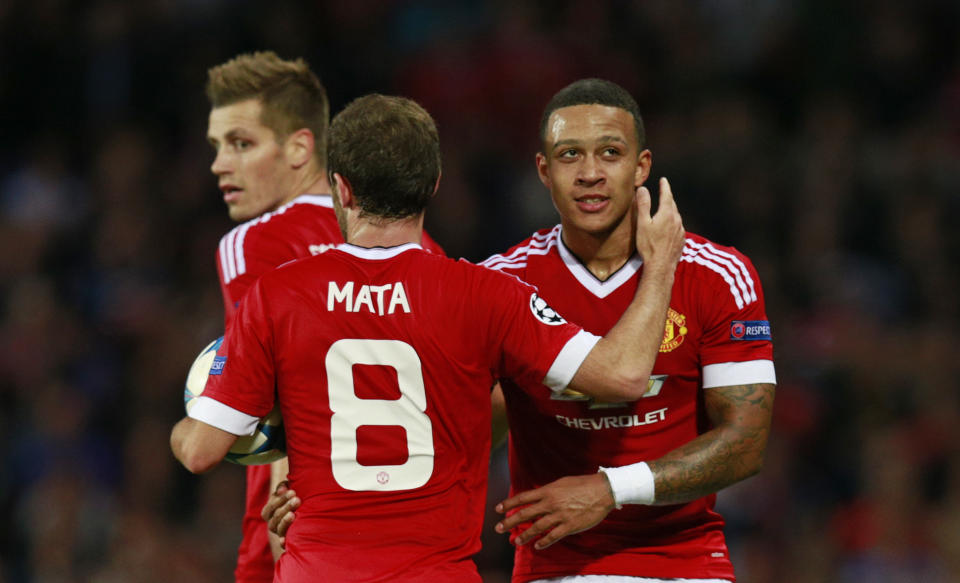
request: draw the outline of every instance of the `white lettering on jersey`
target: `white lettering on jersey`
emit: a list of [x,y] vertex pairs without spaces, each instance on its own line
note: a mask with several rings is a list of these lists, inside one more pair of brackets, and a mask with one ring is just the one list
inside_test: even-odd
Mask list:
[[644,416],[637,414],[631,415],[609,416],[597,418],[579,418],[556,415],[556,419],[559,423],[568,427],[584,430],[594,430],[626,428],[651,424],[665,420],[667,408],[663,408],[647,412]]
[[361,305],[365,305],[370,313],[375,313],[370,292],[371,292],[370,286],[366,285],[361,285],[353,304],[353,311],[360,311]]
[[342,290],[338,288],[336,282],[329,282],[327,300],[328,298],[327,307],[328,311],[333,311],[336,303],[346,303],[346,312],[353,312],[352,294],[353,290],[353,282],[346,282]]
[[[354,295],[354,282],[346,282],[341,289],[335,282],[330,281],[328,286],[327,303],[327,311],[333,311],[339,304],[347,312],[359,312],[364,307],[369,313],[382,316],[386,314],[394,314],[399,307],[404,313],[410,313],[411,311],[404,287],[401,282],[372,286],[363,284]],[[387,292],[391,292],[388,304],[385,309],[384,297]]]
[[411,311],[402,282],[396,282],[393,287],[392,295],[390,300],[390,304],[388,310],[388,314],[393,314],[398,306],[402,308],[404,313],[410,313]]

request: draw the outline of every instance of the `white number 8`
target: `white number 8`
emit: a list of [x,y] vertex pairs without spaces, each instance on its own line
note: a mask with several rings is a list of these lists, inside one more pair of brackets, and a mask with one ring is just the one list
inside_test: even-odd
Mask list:
[[[413,347],[400,340],[342,339],[332,344],[327,354],[325,363],[328,378],[329,402],[333,414],[331,418],[331,460],[334,480],[343,488],[355,491],[391,491],[411,489],[424,485],[432,475],[434,466],[434,451],[431,420],[426,414],[426,396],[420,359]],[[360,464],[357,459],[357,429],[362,425],[385,426],[401,426],[406,430],[408,458],[403,464],[369,466]],[[401,397],[395,400],[369,399],[358,398],[355,392],[352,367],[356,364],[389,366],[396,370]]]

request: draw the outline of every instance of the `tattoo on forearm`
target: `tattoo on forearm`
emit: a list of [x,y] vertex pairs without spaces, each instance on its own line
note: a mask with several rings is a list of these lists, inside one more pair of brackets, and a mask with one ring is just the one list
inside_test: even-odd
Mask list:
[[714,428],[684,445],[649,463],[656,480],[656,504],[673,504],[686,502],[708,495],[757,473],[762,465],[769,431],[774,392],[774,384],[753,384],[705,389],[706,410]]

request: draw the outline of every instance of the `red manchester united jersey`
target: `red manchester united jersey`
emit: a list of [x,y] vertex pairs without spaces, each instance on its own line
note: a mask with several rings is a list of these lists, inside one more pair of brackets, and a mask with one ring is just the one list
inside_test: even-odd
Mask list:
[[[227,325],[231,321],[241,300],[254,282],[262,275],[291,260],[317,254],[343,242],[334,211],[331,196],[304,194],[271,212],[237,226],[221,239],[217,254],[217,264]],[[268,500],[270,475],[269,466],[248,466],[245,512],[242,525],[243,532],[235,575],[236,583],[269,583],[273,581],[274,562],[268,543],[266,524],[260,516],[261,510]],[[433,252],[443,254],[442,249],[424,232],[424,247]]]
[[257,278],[287,261],[319,253],[343,241],[329,195],[301,195],[285,205],[239,225],[221,238],[217,254],[217,265],[226,317],[228,325],[245,293]]
[[471,556],[479,549],[490,442],[489,390],[496,378],[513,378],[535,391],[563,390],[598,338],[559,317],[526,285],[512,277],[424,252],[419,246],[411,244],[387,249],[342,245],[319,256],[289,263],[261,277],[243,300],[219,354],[225,364],[210,379],[191,416],[236,434],[252,433],[255,423],[278,401],[284,421],[292,486],[303,501],[286,536],[286,552],[277,564],[277,579],[284,582],[329,581],[480,581]]
[[[689,441],[708,428],[701,391],[710,387],[775,382],[769,329],[759,279],[750,261],[737,251],[688,232],[676,274],[661,347],[646,394],[636,402],[621,404],[600,403],[569,391],[558,394],[518,389],[516,382],[503,382],[509,420],[511,490],[515,493],[542,486],[561,477],[596,472],[599,466],[619,466],[656,458]],[[715,495],[686,504],[667,506],[626,505],[589,530],[565,538],[545,550],[534,550],[530,544],[516,548],[513,582],[577,574],[627,575],[659,578],[734,579],[723,533],[723,520],[714,510]],[[531,284],[557,311],[594,334],[604,335],[617,321],[635,295],[643,261],[636,255],[606,281],[598,280],[562,243],[560,225],[540,232],[505,253],[485,260],[483,266],[511,274]]]

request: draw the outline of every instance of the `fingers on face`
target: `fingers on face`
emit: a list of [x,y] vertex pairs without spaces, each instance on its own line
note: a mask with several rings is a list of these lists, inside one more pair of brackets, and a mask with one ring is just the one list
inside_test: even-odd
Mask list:
[[636,197],[636,201],[639,217],[640,218],[650,219],[651,199],[651,195],[649,190],[644,186],[642,186],[637,189]]
[[670,207],[675,207],[675,202],[670,184],[666,177],[661,177],[659,183],[659,208],[663,208],[665,204]]

